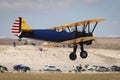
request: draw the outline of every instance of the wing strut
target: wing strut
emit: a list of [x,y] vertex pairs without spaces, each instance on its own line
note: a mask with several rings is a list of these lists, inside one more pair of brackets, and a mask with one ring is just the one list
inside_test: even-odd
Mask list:
[[93,33],[98,23],[97,21],[91,33]]
[[90,23],[88,21],[88,33],[90,33]]
[[75,24],[75,31],[77,32],[78,31],[77,26],[77,24]]
[[70,29],[68,25],[67,27],[70,32],[72,31]]
[[84,23],[83,27],[83,31],[81,32],[85,32],[85,30],[87,26],[87,24],[85,25]]

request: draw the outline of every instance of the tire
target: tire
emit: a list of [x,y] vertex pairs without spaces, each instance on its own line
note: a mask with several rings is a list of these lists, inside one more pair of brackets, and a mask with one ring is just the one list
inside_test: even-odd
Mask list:
[[73,51],[69,56],[70,59],[72,60],[76,60],[77,56]]
[[88,54],[86,51],[82,51],[81,53],[80,51],[80,57],[84,59],[87,58]]

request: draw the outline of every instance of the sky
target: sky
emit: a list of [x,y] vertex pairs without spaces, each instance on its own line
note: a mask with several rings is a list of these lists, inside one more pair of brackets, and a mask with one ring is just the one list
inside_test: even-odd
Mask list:
[[0,38],[8,37],[11,38],[17,38],[11,32],[11,28],[15,19],[16,19],[19,17],[24,17],[24,18],[29,26],[33,29],[44,29],[56,26],[58,26],[66,24],[80,21],[85,20],[97,18],[103,18],[106,20],[103,22],[101,22],[98,24],[94,33],[95,36],[100,37],[120,37],[120,0],[0,0]]

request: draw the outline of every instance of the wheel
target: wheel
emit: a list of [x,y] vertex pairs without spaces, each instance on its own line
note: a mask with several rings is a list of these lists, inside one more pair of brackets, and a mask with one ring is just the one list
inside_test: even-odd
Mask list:
[[83,58],[87,58],[88,54],[86,51],[82,51],[81,53],[80,51],[80,57]]
[[77,56],[73,51],[69,56],[69,57],[71,60],[75,60],[77,57]]
[[23,39],[19,38],[18,41],[21,41]]

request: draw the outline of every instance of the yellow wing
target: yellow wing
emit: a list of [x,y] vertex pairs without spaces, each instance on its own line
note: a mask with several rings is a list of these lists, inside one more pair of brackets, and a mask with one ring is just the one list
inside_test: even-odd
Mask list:
[[106,19],[100,18],[96,18],[98,19],[85,20],[86,21],[77,22],[69,24],[67,24],[60,26],[49,28],[52,29],[62,29],[63,30],[68,27],[70,28],[71,27],[79,26],[90,23],[94,23],[104,21]]
[[95,37],[82,37],[84,38],[79,38],[65,41],[60,43],[52,43],[52,42],[47,44],[43,44],[42,46],[53,47],[62,47],[69,44],[73,44],[77,43],[91,40],[95,40],[97,38]]
[[87,36],[89,37],[84,37],[75,39],[69,40],[63,42],[61,43],[68,44],[72,44],[82,42],[91,40],[95,40],[96,38],[97,37],[93,37],[89,36],[91,37]]
[[54,43],[50,42],[52,43],[44,44],[41,46],[53,47],[63,47],[64,44],[58,43]]

